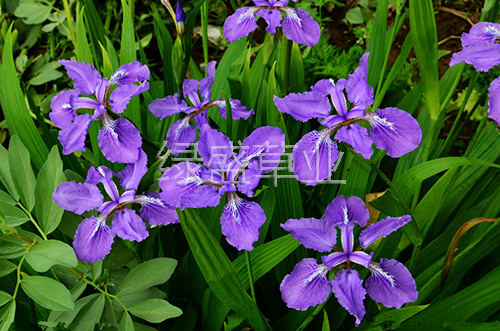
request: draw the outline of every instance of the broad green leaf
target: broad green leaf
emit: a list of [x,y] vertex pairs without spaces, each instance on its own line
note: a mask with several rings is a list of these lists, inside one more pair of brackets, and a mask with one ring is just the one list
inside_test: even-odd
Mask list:
[[177,265],[177,261],[169,258],[157,258],[155,259],[149,260],[137,266],[129,272],[121,284],[117,292],[117,296],[123,296],[144,290],[150,287],[165,283],[171,276]]
[[28,263],[38,272],[45,272],[50,269],[54,265],[60,265],[72,267],[77,266],[78,262],[72,247],[62,241],[54,240],[50,240],[41,242],[31,247],[25,258]]
[[5,305],[8,301],[12,300],[12,296],[9,294],[3,291],[0,291],[0,306],[1,306]]
[[[5,192],[1,190],[0,191],[0,202],[2,202],[12,206],[14,206],[17,204],[16,200],[13,199],[10,195]],[[9,174],[10,172],[10,165],[9,167]]]
[[347,12],[345,16],[346,20],[351,24],[362,24],[364,23],[364,19],[360,7],[354,7]]
[[9,159],[11,174],[14,185],[19,193],[21,201],[27,210],[30,211],[33,209],[35,202],[35,189],[36,179],[31,164],[31,160],[29,152],[17,136],[13,136],[10,141],[9,148]]
[[71,294],[67,288],[62,284],[51,278],[42,276],[30,276],[22,279],[21,286],[26,294],[38,304],[48,309],[61,311],[74,310],[74,304],[71,298]]
[[[13,183],[11,174],[10,169],[9,154],[7,150],[0,144],[0,180],[7,190],[12,197],[17,201],[19,200],[19,195]],[[3,195],[3,190],[2,193]],[[4,200],[6,199],[1,199]]]
[[214,238],[210,231],[192,209],[186,209],[182,212],[178,210],[181,225],[192,252],[202,273],[210,287],[221,301],[230,308],[245,318],[248,323],[256,330],[269,330],[268,325],[255,304],[244,290],[234,267],[218,243]]
[[35,2],[29,2],[25,3],[21,3],[15,10],[14,15],[22,19],[25,24],[32,25],[38,24],[42,23],[49,18],[50,13],[52,9],[52,6],[47,5],[43,3]]
[[29,81],[30,84],[35,86],[42,85],[46,83],[57,79],[63,76],[62,72],[57,70],[61,65],[57,61],[53,61],[44,65],[36,72],[34,77]]
[[[26,105],[25,99],[19,83],[12,53],[12,44],[11,27],[5,38],[5,43],[3,49],[3,60],[0,69],[0,80],[2,83],[0,86],[0,102],[2,105],[2,110],[6,120],[11,136],[17,135],[30,152],[34,164],[37,169],[41,168],[47,157],[49,152],[47,147],[43,141],[30,115],[30,112]],[[21,167],[31,166],[28,164]],[[17,158],[15,162],[20,162]],[[18,163],[17,166],[22,166]]]
[[0,331],[6,331],[10,330],[10,326],[14,321],[16,309],[16,302],[13,300],[0,310]]
[[122,315],[120,323],[118,327],[118,331],[135,331],[135,329],[134,324],[130,315],[128,312],[124,312]]
[[430,306],[428,305],[422,305],[420,306],[416,306],[406,307],[398,309],[393,309],[376,315],[374,319],[373,324],[383,325],[395,330],[406,320],[410,318],[419,313]]
[[177,317],[182,314],[183,311],[164,300],[158,299],[151,299],[134,305],[129,308],[130,313],[151,323],[160,323],[167,319]]
[[[150,288],[124,296],[120,296],[120,300],[124,305],[128,307],[147,300],[154,299],[166,299],[167,295],[162,291],[155,287],[150,287]],[[116,302],[114,302],[114,306],[116,311],[122,311],[123,307]]]
[[23,255],[27,247],[27,242],[20,238],[16,236],[7,237],[0,241],[0,259],[13,259],[19,257]]
[[43,231],[48,234],[54,231],[58,226],[61,220],[64,210],[59,207],[56,202],[52,199],[52,195],[59,184],[66,181],[66,177],[63,171],[63,165],[57,146],[54,146],[51,151],[47,160],[40,170],[35,187],[35,195],[36,199],[35,208],[37,219]]
[[[69,326],[69,329],[73,331],[81,331],[94,330],[96,325],[100,320],[103,313],[106,299],[103,294],[96,294],[92,296],[91,300],[86,301],[85,305],[81,307]],[[78,301],[82,300],[87,298],[83,298]]]
[[25,212],[24,212],[16,206],[10,204],[3,201],[0,201],[0,210],[3,215],[5,219],[5,224],[10,227],[15,227],[25,223],[25,222],[29,221],[29,219]]
[[9,274],[13,271],[17,269],[17,266],[11,262],[6,260],[2,260],[4,259],[0,260],[0,277],[3,277]]

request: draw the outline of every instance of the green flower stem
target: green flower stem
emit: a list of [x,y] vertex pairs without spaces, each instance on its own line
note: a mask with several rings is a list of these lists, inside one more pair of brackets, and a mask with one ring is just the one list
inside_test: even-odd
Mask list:
[[201,9],[201,16],[202,36],[203,52],[205,65],[207,65],[209,60],[208,53],[208,1],[205,1],[202,6]]
[[297,327],[297,331],[301,331],[304,330],[321,311],[328,301],[331,295],[330,295],[328,299],[324,302],[323,303],[318,305],[313,311],[299,327],[298,329]]
[[28,247],[25,254],[22,256],[20,261],[17,267],[17,281],[14,292],[12,296],[12,300],[15,300],[19,287],[21,283],[21,268],[25,258],[25,256],[29,249],[29,247]]
[[108,292],[106,287],[106,291],[102,289],[96,284],[92,281],[88,280],[85,276],[80,278],[83,282],[87,284],[92,286],[104,295],[110,300],[115,300],[123,307],[125,311],[128,311],[128,309],[119,299],[116,295],[113,295]]
[[[109,302],[111,309],[111,310],[113,317],[115,323],[118,323],[117,317],[116,316],[115,311],[113,307],[111,298],[110,298],[108,294],[107,298]],[[107,294],[108,292],[107,285],[104,285],[105,291]]]
[[72,21],[72,17],[70,7],[68,1],[69,0],[63,0],[63,4],[66,14],[66,18],[68,25],[70,39],[72,42],[75,49],[76,51],[77,47],[76,36],[75,37],[74,29]]
[[252,298],[256,306],[257,306],[257,304],[255,292],[253,276],[252,272],[250,256],[249,252],[245,250],[245,254],[247,267],[248,273],[249,281],[251,292]]
[[30,220],[37,229],[45,241],[49,239],[47,237],[46,235],[42,230],[34,219],[29,211],[19,202],[18,201],[18,206],[24,211],[29,218]]
[[292,41],[288,40],[283,33],[282,38],[282,46],[281,69],[281,80],[282,78],[281,86],[281,91],[284,96],[288,93],[289,85],[289,79],[290,65],[291,57]]

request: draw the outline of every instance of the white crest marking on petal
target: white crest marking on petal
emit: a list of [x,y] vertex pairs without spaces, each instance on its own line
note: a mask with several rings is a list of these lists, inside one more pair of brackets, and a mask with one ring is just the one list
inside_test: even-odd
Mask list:
[[298,17],[294,8],[289,7],[285,6],[286,7],[282,7],[283,11],[285,12],[286,16],[291,17],[289,18],[295,21],[296,21],[300,28],[301,26],[302,28],[302,22],[301,24],[302,19]]
[[390,122],[388,122],[386,118],[382,118],[377,115],[374,113],[369,113],[368,115],[370,124],[373,125],[378,126],[382,126],[387,127],[394,132],[397,133],[397,131],[394,127],[394,123]]
[[241,15],[240,16],[237,22],[237,24],[239,24],[241,23],[249,17],[254,15],[257,10],[259,10],[259,8],[257,7],[249,7],[246,13],[245,13]]
[[396,284],[396,282],[393,276],[388,274],[388,273],[383,270],[382,269],[379,264],[380,263],[371,262],[368,268],[371,272],[372,274],[376,276],[378,275],[383,277],[387,279],[390,283],[392,288],[395,288]]
[[348,210],[347,207],[343,207],[342,210],[343,208],[344,216],[344,223],[346,226],[349,222],[348,214]]
[[330,270],[323,264],[319,265],[316,271],[311,275],[309,277],[305,282],[305,284],[307,284],[309,283],[315,278],[319,275],[322,274],[326,276],[326,273]]
[[488,34],[491,34],[496,36],[500,36],[500,30],[496,28],[496,27],[492,25],[487,25],[489,26],[484,27],[483,31]]

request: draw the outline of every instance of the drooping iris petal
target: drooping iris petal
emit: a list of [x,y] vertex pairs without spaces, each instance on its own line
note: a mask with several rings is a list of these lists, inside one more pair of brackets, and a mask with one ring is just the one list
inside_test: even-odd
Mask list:
[[137,215],[135,211],[130,209],[117,210],[113,216],[112,227],[113,232],[117,235],[123,239],[137,241],[139,242],[143,240],[148,237],[149,233],[146,228],[145,224],[141,217]]
[[275,9],[273,10],[265,8],[263,8],[255,14],[260,17],[261,17],[265,20],[267,24],[266,31],[270,33],[270,34],[274,34],[276,32],[276,28],[281,26],[282,15],[280,11]]
[[137,128],[128,120],[124,118],[119,118],[115,121],[112,121],[106,114],[102,114],[103,126],[98,135],[98,144],[105,157],[111,162],[130,163],[136,162],[139,157],[139,151],[142,145],[142,138]]
[[331,107],[327,97],[317,92],[305,92],[303,93],[292,93],[283,98],[279,98],[275,95],[273,99],[276,106],[280,112],[290,114],[294,119],[305,122],[313,118],[324,119],[330,115]]
[[61,92],[52,98],[50,107],[52,111],[49,114],[50,119],[54,124],[60,128],[63,128],[71,124],[76,117],[75,112],[70,102],[72,98],[77,98],[80,94],[80,92],[76,90],[67,90]]
[[365,109],[369,106],[373,104],[374,100],[373,92],[373,88],[368,84],[367,76],[368,70],[368,58],[370,53],[368,52],[363,55],[360,59],[361,63],[359,67],[355,69],[354,73],[349,75],[346,86],[346,90],[348,97],[349,101],[356,107],[360,107]]
[[381,237],[385,238],[386,236],[395,231],[406,224],[411,221],[411,215],[405,215],[400,217],[388,217],[385,219],[371,225],[366,229],[361,232],[359,239],[361,246],[366,249],[367,247]]
[[343,224],[352,223],[356,224],[364,228],[369,220],[369,212],[364,203],[360,198],[356,196],[352,196],[348,198],[342,195],[337,197],[328,205],[324,215],[324,219],[330,222],[335,226]]
[[299,240],[300,243],[307,248],[322,252],[330,252],[336,244],[336,229],[330,223],[320,219],[310,218],[302,218],[300,219],[289,219],[285,224],[281,224],[282,228],[291,233],[292,237]]
[[450,62],[450,66],[463,62],[473,65],[475,69],[481,71],[485,72],[497,65],[500,64],[500,44],[496,43],[487,43],[483,44],[477,44],[465,47],[462,51],[453,54]]
[[233,147],[232,143],[228,137],[219,131],[212,129],[207,125],[203,125],[200,131],[200,137],[198,142],[197,142],[199,154],[203,160],[204,165],[215,170],[224,170],[226,165],[232,157],[233,151]]
[[[248,119],[251,115],[255,113],[253,110],[248,111],[247,107],[241,105],[241,101],[234,99],[229,99],[230,102],[232,119],[244,119],[244,120]],[[211,104],[218,106],[221,117],[226,118],[227,114],[226,105],[224,98],[219,100],[211,101]]]
[[349,255],[346,254],[342,252],[335,252],[326,256],[322,256],[322,262],[330,269],[331,269],[343,263],[349,259]]
[[365,115],[365,119],[369,121],[370,125],[369,136],[377,148],[386,150],[386,154],[392,157],[399,157],[414,150],[420,144],[422,137],[422,132],[416,119],[406,112],[397,108],[391,107],[392,108],[378,109],[374,112],[370,112]]
[[283,7],[283,10],[286,16],[282,19],[282,28],[286,38],[294,41],[299,44],[303,44],[310,47],[314,46],[319,40],[321,34],[319,25],[311,16],[308,12],[302,9],[287,7]]
[[212,61],[207,64],[205,68],[207,75],[207,76],[200,81],[199,86],[200,95],[205,99],[209,99],[211,96],[211,92],[210,90],[215,80],[216,76],[216,61]]
[[488,105],[489,109],[488,110],[489,118],[493,119],[495,121],[500,125],[500,77],[494,80],[490,85],[489,90],[489,95],[488,93],[489,98]]
[[146,195],[137,195],[135,201],[140,203],[142,206],[139,212],[141,217],[145,219],[150,225],[165,225],[179,223],[179,219],[175,208],[167,204],[161,199],[159,194],[151,192]]
[[243,142],[239,153],[238,154],[238,159],[245,165],[249,164],[249,168],[255,169],[263,173],[270,172],[279,166],[280,159],[285,150],[284,149],[285,136],[281,130],[276,127],[266,126],[254,130]]
[[152,114],[160,119],[164,119],[168,116],[171,116],[178,113],[185,112],[189,108],[187,104],[184,100],[179,100],[179,96],[177,92],[174,95],[166,97],[162,99],[157,99],[152,102],[149,106],[149,110],[150,110]]
[[110,105],[113,112],[118,113],[122,113],[126,108],[130,100],[134,96],[136,96],[149,89],[149,83],[146,81],[139,85],[125,85],[117,87],[111,94],[110,99],[109,105]]
[[134,62],[127,63],[119,67],[116,71],[111,77],[110,81],[117,84],[118,86],[131,85],[137,82],[149,80],[150,76],[149,69],[147,65],[143,65],[138,61],[132,61]]
[[105,222],[106,215],[101,215],[97,218],[93,216],[90,218],[84,219],[77,229],[74,237],[73,246],[78,259],[91,263],[104,259],[106,255],[110,252],[115,235],[110,227]]
[[463,33],[461,38],[462,46],[464,47],[479,44],[490,43],[494,43],[500,36],[500,25],[495,23],[485,22],[480,22],[474,25],[473,25],[469,32],[470,33]]
[[91,65],[87,63],[83,62],[78,62],[71,60],[59,60],[58,62],[64,66],[67,71],[69,77],[74,80],[74,88],[84,94],[91,95],[96,91],[97,86],[100,82],[102,77],[100,73]]
[[63,154],[67,155],[72,153],[77,150],[86,151],[85,144],[85,139],[87,135],[88,129],[92,121],[90,114],[83,114],[77,116],[71,124],[63,128],[60,132],[58,137],[63,147]]
[[117,174],[117,177],[120,178],[120,183],[123,188],[129,190],[137,190],[140,181],[148,169],[147,166],[147,156],[143,150],[140,150],[138,159],[135,163],[131,163],[126,166],[122,171]]
[[260,8],[256,7],[244,7],[237,9],[235,13],[227,18],[224,24],[224,31],[223,33],[225,37],[230,43],[243,37],[248,35],[251,32],[255,30],[258,26],[256,22],[255,13]]
[[398,261],[391,259],[381,259],[380,263],[371,262],[369,269],[373,274],[366,280],[366,286],[368,293],[372,299],[381,303],[386,307],[399,309],[404,303],[413,302],[418,298],[418,293],[415,281],[406,267]]
[[248,251],[253,250],[253,243],[258,240],[260,227],[265,223],[266,216],[263,210],[257,202],[250,202],[240,198],[234,193],[227,193],[228,197],[228,202],[224,207],[221,219],[222,232],[226,237],[228,243],[240,250],[244,249]]
[[180,207],[180,200],[182,196],[191,194],[198,186],[198,184],[202,182],[201,175],[201,166],[190,162],[184,162],[176,164],[162,174],[159,185],[162,190],[160,194],[161,199],[167,203],[175,207]]
[[73,212],[77,214],[81,214],[86,211],[97,209],[105,199],[96,186],[88,183],[77,183],[73,181],[71,182],[66,182],[59,184],[52,196],[53,200],[63,209]]
[[313,131],[303,136],[296,145],[292,153],[292,159],[293,161],[292,170],[298,180],[308,185],[314,185],[330,176],[331,176],[333,167],[339,155],[336,143],[331,139],[329,130],[319,131]]
[[366,127],[362,127],[357,123],[353,123],[348,126],[344,126],[339,129],[335,135],[335,139],[341,142],[344,142],[350,145],[354,150],[356,152],[362,155],[365,159],[369,159],[373,153],[372,144],[373,142],[368,135],[368,131]]
[[362,287],[362,282],[357,271],[350,269],[344,269],[338,273],[336,277],[332,281],[332,290],[340,304],[352,315],[356,318],[355,326],[359,326],[366,312],[363,302],[366,295],[366,290]]
[[180,199],[180,206],[181,210],[188,208],[197,208],[214,207],[219,205],[221,196],[217,187],[212,185],[207,184],[203,184],[198,186],[191,194],[182,196]]
[[167,145],[171,150],[172,155],[178,155],[190,146],[190,144],[194,142],[196,138],[196,128],[189,123],[190,119],[188,116],[184,118],[179,120],[171,125],[167,133]]
[[307,258],[300,261],[295,267],[291,274],[285,276],[280,286],[282,298],[289,308],[300,310],[305,310],[311,306],[315,306],[327,300],[331,292],[331,285],[326,276],[329,270],[326,266],[317,264],[316,260],[312,258]]

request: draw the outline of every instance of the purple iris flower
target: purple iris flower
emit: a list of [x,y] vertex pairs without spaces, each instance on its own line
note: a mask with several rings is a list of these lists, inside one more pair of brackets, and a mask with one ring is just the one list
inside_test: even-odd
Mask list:
[[[58,137],[63,147],[63,154],[69,154],[77,150],[85,151],[85,139],[91,122],[95,120],[102,122],[102,127],[99,131],[98,140],[99,147],[106,158],[112,162],[133,163],[138,160],[142,142],[140,133],[130,121],[124,118],[111,119],[124,112],[131,98],[149,89],[148,80],[150,76],[148,67],[136,61],[123,65],[108,79],[103,77],[91,64],[69,60],[60,60],[59,63],[65,66],[69,77],[73,79],[75,89],[63,91],[56,95],[51,101],[51,107],[52,111],[49,115],[53,123],[62,129]],[[84,111],[89,109],[93,114],[83,113],[77,116],[77,111]],[[141,81],[139,85],[133,84]],[[113,90],[114,85],[119,86]]]
[[[450,67],[458,63],[463,62],[473,65],[476,70],[485,72],[500,63],[500,24],[485,22],[474,24],[469,33],[463,33],[461,39],[463,50],[457,53],[453,54],[452,58],[450,62]],[[488,111],[489,117],[495,121],[500,125],[500,76],[490,84],[489,91]]]
[[[266,29],[269,33],[274,34],[277,27],[281,27],[286,38],[294,41],[299,44],[303,44],[312,47],[318,42],[321,34],[319,25],[306,10],[286,6],[287,0],[283,1],[273,0],[268,1],[258,0],[253,0],[255,6],[238,8],[235,13],[227,18],[224,24],[224,35],[230,43],[245,36],[257,28],[257,20],[255,15],[263,18],[268,25]],[[282,20],[282,12],[285,16]],[[298,0],[291,0],[295,2]]]
[[[143,241],[149,234],[145,224],[142,219],[143,217],[151,226],[160,225],[166,225],[179,222],[175,208],[165,203],[160,197],[158,193],[151,193],[140,195],[135,193],[141,179],[147,170],[147,158],[142,149],[137,163],[127,165],[120,173],[116,174],[104,166],[89,168],[87,179],[84,183],[69,182],[61,183],[52,196],[54,200],[61,208],[81,215],[86,211],[95,210],[99,212],[98,216],[92,216],[83,220],[76,231],[73,243],[73,247],[78,259],[89,262],[101,261],[110,251],[115,235],[128,240]],[[113,180],[113,176],[119,177],[122,188],[126,190],[120,195],[117,187]],[[102,184],[110,199],[106,201],[97,186],[98,182]],[[140,204],[139,217],[134,210],[124,208],[132,204]],[[106,223],[112,217],[111,227]]]
[[[226,104],[224,99],[210,101],[211,95],[211,88],[215,80],[216,72],[215,67],[217,62],[213,61],[206,66],[207,76],[200,81],[189,79],[183,82],[183,95],[191,102],[192,106],[190,106],[183,100],[179,100],[179,96],[177,92],[172,96],[168,96],[162,99],[157,99],[150,104],[149,109],[153,115],[161,119],[182,112],[187,115],[171,125],[167,133],[166,140],[166,144],[170,148],[173,155],[177,155],[190,146],[188,145],[196,140],[197,132],[196,128],[200,129],[204,124],[208,124],[206,110],[212,107],[219,107],[219,112],[222,117],[226,119]],[[247,119],[250,115],[254,114],[254,110],[248,111],[246,107],[241,105],[240,101],[233,99],[229,99],[231,107],[232,115],[232,119]],[[196,123],[196,127],[189,123],[194,119]],[[200,97],[196,92],[199,90]]]
[[[372,143],[380,149],[386,150],[386,154],[392,157],[399,157],[415,149],[421,143],[422,133],[418,123],[412,116],[404,111],[394,107],[376,110],[372,112],[366,112],[367,107],[371,106],[374,101],[372,88],[368,84],[367,77],[369,52],[361,57],[361,64],[347,80],[339,79],[336,84],[333,80],[322,80],[311,87],[311,92],[307,92],[298,94],[292,93],[283,98],[274,97],[274,101],[277,107],[281,112],[289,114],[297,120],[305,122],[313,118],[325,119],[320,123],[326,127],[320,131],[313,131],[303,136],[294,148],[292,156],[293,164],[292,169],[298,180],[310,185],[314,185],[331,175],[333,166],[339,155],[336,142],[330,137],[335,133],[336,141],[348,143],[356,152],[361,154],[365,159],[369,159],[373,153]],[[330,94],[331,100],[338,115],[331,114],[331,105],[328,98]],[[370,124],[370,129],[360,126],[358,122],[366,122]],[[351,108],[349,111],[347,101],[343,92],[345,88]]]
[[[398,261],[391,259],[383,259],[379,262],[372,261],[372,255],[361,251],[381,237],[385,237],[410,221],[411,217],[407,215],[395,218],[389,217],[371,225],[362,231],[359,237],[360,247],[354,251],[354,225],[365,227],[369,219],[369,212],[362,200],[355,196],[348,198],[344,196],[339,196],[330,203],[325,212],[324,219],[309,218],[288,220],[282,227],[307,248],[322,252],[334,252],[322,257],[322,264],[318,264],[314,258],[305,258],[297,264],[291,274],[285,276],[280,286],[282,297],[288,307],[305,311],[308,307],[317,305],[327,300],[332,291],[340,304],[352,315],[356,317],[356,326],[360,325],[365,313],[363,301],[367,292],[374,300],[388,307],[400,308],[405,303],[415,301],[418,296],[415,281],[406,267]],[[357,271],[351,268],[355,264],[366,268],[371,272],[371,276],[365,280],[365,289]],[[345,266],[330,282],[327,277],[329,272],[345,263]],[[336,247],[337,237],[336,226],[340,228],[343,251]]]
[[185,208],[200,208],[218,205],[223,194],[227,195],[227,203],[223,211],[221,218],[222,233],[226,236],[228,243],[240,250],[252,250],[254,242],[258,239],[259,229],[266,220],[265,213],[258,203],[245,200],[238,195],[237,191],[253,198],[253,191],[260,181],[260,175],[271,171],[277,167],[281,156],[284,152],[284,146],[285,136],[279,128],[273,127],[262,127],[255,130],[243,141],[238,156],[233,151],[233,146],[229,138],[220,132],[212,129],[207,125],[202,126],[198,143],[198,151],[205,165],[199,165],[189,162],[185,162],[174,165],[162,175],[159,185],[162,190],[160,194],[161,198],[176,207]]

